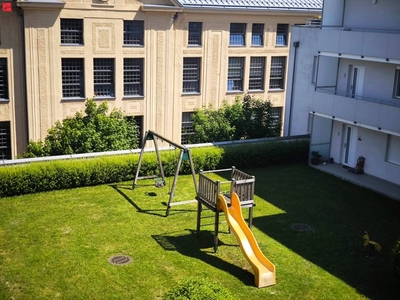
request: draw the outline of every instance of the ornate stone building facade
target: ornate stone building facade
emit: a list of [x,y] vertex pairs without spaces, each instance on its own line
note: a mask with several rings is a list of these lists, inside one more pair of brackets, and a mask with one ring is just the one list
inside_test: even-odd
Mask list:
[[115,107],[121,108],[125,114],[136,119],[142,131],[153,130],[178,143],[185,142],[186,134],[190,134],[190,114],[195,109],[211,105],[217,109],[225,100],[231,103],[238,94],[248,93],[262,99],[269,99],[276,109],[277,115],[283,116],[286,86],[287,60],[289,53],[291,24],[305,24],[307,19],[318,17],[322,8],[322,1],[223,1],[191,1],[157,0],[142,1],[126,0],[26,0],[28,1],[1,2],[3,8],[0,14],[0,148],[0,158],[8,159],[13,158],[24,151],[29,140],[44,140],[48,130],[57,121],[84,110],[85,99],[93,97],[100,102],[107,100],[111,109]]

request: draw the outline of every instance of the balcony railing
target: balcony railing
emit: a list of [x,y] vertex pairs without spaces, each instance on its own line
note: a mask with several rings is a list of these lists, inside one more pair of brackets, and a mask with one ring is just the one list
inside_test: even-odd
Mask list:
[[323,86],[325,87],[315,87],[315,91],[331,94],[332,94],[344,97],[353,98],[359,100],[367,101],[380,104],[397,107],[400,107],[400,99],[394,98],[390,100],[386,100],[380,99],[373,97],[369,97],[357,95],[355,94],[338,92],[335,87],[327,86]]

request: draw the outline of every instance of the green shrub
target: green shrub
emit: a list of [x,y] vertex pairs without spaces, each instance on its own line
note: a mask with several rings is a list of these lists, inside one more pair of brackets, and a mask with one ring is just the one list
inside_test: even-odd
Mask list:
[[[25,164],[4,166],[0,167],[0,197],[11,196],[52,190],[63,189],[133,180],[135,175],[140,154],[129,154],[125,155],[51,161],[36,162]],[[194,148],[190,150],[194,165],[195,172],[232,167],[242,168],[259,167],[282,163],[306,162],[308,154],[308,141],[281,142],[275,141],[250,144],[231,145],[220,147],[212,147]],[[154,152],[147,152],[143,155],[139,176],[158,175],[160,172],[157,157]],[[165,176],[174,176],[180,154],[180,150],[160,151]],[[179,174],[191,174],[190,161],[184,160],[181,165]]]
[[194,300],[234,300],[235,298],[231,295],[229,291],[222,286],[215,283],[211,283],[204,279],[198,278],[192,278],[194,279],[189,279],[178,285],[171,290],[164,294],[163,299],[166,300],[183,300],[187,299]]
[[399,238],[396,243],[392,250],[393,264],[395,275],[398,277],[400,277],[400,238]]

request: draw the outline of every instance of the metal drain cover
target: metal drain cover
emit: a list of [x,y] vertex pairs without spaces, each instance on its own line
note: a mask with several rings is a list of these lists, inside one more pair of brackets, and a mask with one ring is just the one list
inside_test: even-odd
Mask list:
[[130,256],[124,255],[117,255],[109,258],[109,263],[116,265],[124,265],[129,264],[133,260]]
[[290,227],[293,229],[299,231],[308,231],[312,229],[311,226],[307,225],[308,224],[296,223],[298,224],[294,224]]

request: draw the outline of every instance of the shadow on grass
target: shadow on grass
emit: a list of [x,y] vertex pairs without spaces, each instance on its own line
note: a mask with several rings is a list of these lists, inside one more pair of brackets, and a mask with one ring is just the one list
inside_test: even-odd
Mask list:
[[[152,237],[165,251],[176,251],[183,255],[200,260],[214,267],[224,271],[231,275],[236,277],[246,285],[254,285],[254,275],[251,273],[218,257],[212,250],[204,250],[213,248],[213,240],[214,236],[211,231],[202,231],[197,239],[196,230],[186,229],[189,233],[185,235],[176,236],[162,235],[152,235]],[[226,246],[239,247],[238,245],[229,245],[220,241],[218,246],[222,247]]]
[[[111,184],[113,185],[108,185],[111,187],[116,191],[131,205],[140,213],[143,213],[160,217],[166,217],[166,209],[152,209],[154,210],[147,209],[143,209],[132,200],[124,191],[125,190],[133,190],[125,185]],[[196,210],[180,209],[173,209],[175,210],[170,210],[169,215],[173,215],[177,214],[186,213],[191,211],[195,211]],[[144,195],[146,197],[155,197],[158,195],[154,192],[145,192]],[[164,202],[161,202],[161,205],[165,206],[168,205]]]
[[[283,165],[267,167],[269,169],[251,169],[243,171],[256,177],[255,195],[261,198],[265,203],[256,202],[254,214],[262,216],[253,218],[253,226],[300,256],[323,269],[327,272],[340,279],[363,295],[371,299],[399,299],[400,291],[400,282],[394,275],[391,250],[400,235],[400,203],[361,187],[341,179],[314,169],[306,165]],[[368,250],[363,245],[363,237],[364,231],[368,231],[372,240],[381,244],[382,250],[371,257]],[[299,270],[298,276],[303,276],[307,274],[306,270]],[[291,266],[280,263],[280,268],[290,268]],[[280,212],[270,215],[271,208]]]
[[[256,195],[283,211],[283,213],[253,218],[253,225],[275,240],[289,248],[302,257],[325,270],[354,288],[360,293],[371,299],[397,299],[400,293],[399,282],[394,276],[391,254],[391,250],[400,233],[400,203],[361,187],[350,183],[341,179],[308,167],[299,168],[295,166],[290,168],[282,166],[273,168],[267,176],[264,169],[261,178],[256,184]],[[368,231],[372,240],[381,243],[382,251],[371,257],[367,249],[363,245],[363,237],[364,231]],[[303,224],[310,226],[304,231],[295,230],[295,224],[300,224],[297,229],[301,229]],[[257,170],[252,170],[250,174],[257,175]]]

